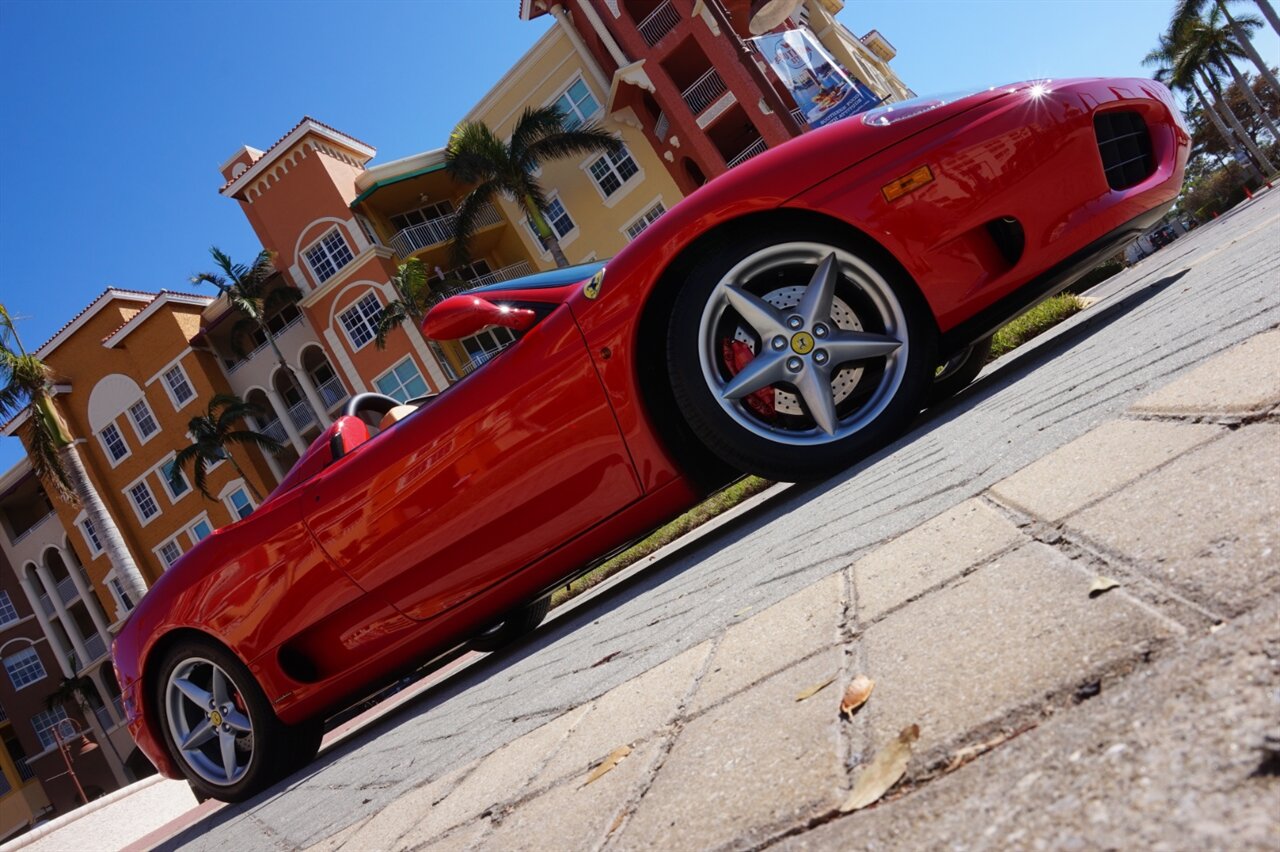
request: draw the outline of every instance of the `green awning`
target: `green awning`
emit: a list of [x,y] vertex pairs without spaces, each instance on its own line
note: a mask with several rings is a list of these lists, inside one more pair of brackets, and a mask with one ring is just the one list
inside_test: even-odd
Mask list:
[[349,206],[353,209],[369,197],[380,188],[423,175],[435,172],[445,168],[444,162],[433,165],[391,178],[376,182],[357,197]]

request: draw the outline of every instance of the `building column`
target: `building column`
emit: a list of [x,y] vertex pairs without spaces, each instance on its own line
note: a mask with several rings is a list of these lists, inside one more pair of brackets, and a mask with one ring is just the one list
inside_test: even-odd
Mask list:
[[107,712],[113,723],[112,727],[118,726],[124,721],[117,712],[108,690],[107,690],[105,681],[102,677],[102,667],[96,667],[88,674]]
[[71,671],[68,659],[68,651],[63,644],[59,636],[55,633],[39,599],[39,595],[25,570],[19,574],[19,581],[40,627],[50,645],[53,649],[64,677],[70,677],[75,673]]
[[81,565],[75,561],[73,554],[67,549],[58,544],[57,549],[69,571],[71,577],[96,629],[109,651],[113,638],[98,598],[89,584]]
[[307,446],[300,435],[288,412],[288,408],[274,387],[265,388],[265,393],[272,408],[294,448],[300,456],[306,452]]
[[335,331],[331,328],[325,328],[322,334],[329,347],[329,352],[337,362],[346,376],[354,393],[368,392],[368,388],[352,362],[349,355],[340,341]]
[[[128,772],[108,733],[102,726],[86,698],[79,708],[88,727],[98,741],[101,754],[117,784],[123,787],[134,780]],[[102,697],[103,693],[98,681],[91,672],[89,676],[105,705],[111,707]],[[114,720],[114,707],[108,710]]]
[[79,664],[79,668],[83,668],[91,662],[78,628],[70,616],[58,593],[57,587],[47,566],[41,564],[36,567],[37,574],[56,611],[64,631],[71,642]]
[[284,477],[284,472],[274,453],[263,451],[262,454],[275,479],[277,486]]
[[314,410],[322,431],[328,427],[332,421],[322,400],[309,374],[303,369],[299,369],[295,374],[298,383],[302,390],[305,397]]

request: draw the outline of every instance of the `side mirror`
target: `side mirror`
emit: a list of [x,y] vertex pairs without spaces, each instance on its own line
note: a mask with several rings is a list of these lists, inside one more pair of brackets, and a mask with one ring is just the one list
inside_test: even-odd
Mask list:
[[473,335],[487,327],[497,325],[520,331],[530,329],[537,321],[537,314],[529,309],[500,306],[478,296],[465,294],[458,294],[442,300],[429,311],[422,324],[422,331],[427,338],[439,340],[454,340]]

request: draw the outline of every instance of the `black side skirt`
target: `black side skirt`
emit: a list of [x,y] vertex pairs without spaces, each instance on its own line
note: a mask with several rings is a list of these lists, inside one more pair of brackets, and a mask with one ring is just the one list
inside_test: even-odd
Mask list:
[[1155,208],[1129,221],[1078,251],[994,304],[942,335],[940,341],[940,353],[944,359],[989,336],[1010,320],[1066,288],[1077,279],[1161,220],[1171,207],[1172,203]]

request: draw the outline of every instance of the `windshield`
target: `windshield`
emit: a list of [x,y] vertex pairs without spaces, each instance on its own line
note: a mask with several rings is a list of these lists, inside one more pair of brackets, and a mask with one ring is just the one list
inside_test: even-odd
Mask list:
[[470,292],[477,292],[553,288],[588,279],[605,266],[605,260],[563,268],[559,268],[519,278],[480,287]]

